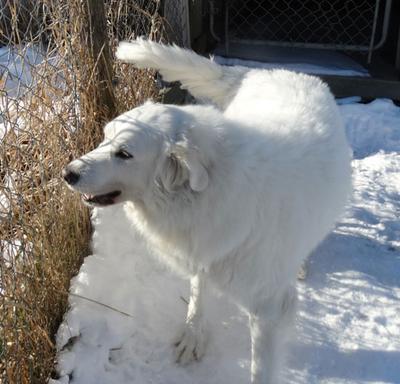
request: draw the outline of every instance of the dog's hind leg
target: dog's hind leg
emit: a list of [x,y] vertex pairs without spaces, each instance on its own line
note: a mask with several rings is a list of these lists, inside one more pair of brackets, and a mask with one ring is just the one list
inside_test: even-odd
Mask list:
[[235,94],[243,76],[248,70],[242,67],[228,67],[219,65],[212,61],[189,50],[181,48],[175,45],[163,45],[143,38],[139,38],[131,42],[121,42],[118,47],[116,54],[117,59],[127,62],[133,63],[136,67],[143,68],[152,68],[158,70],[162,75],[164,80],[169,82],[180,81],[183,88],[188,90],[194,97],[202,99],[208,99],[219,107],[223,109],[229,104]]
[[297,295],[295,288],[291,287],[280,296],[268,299],[258,302],[252,313],[250,313],[250,328],[252,347],[251,380],[251,384],[275,384],[279,383],[280,368],[284,359],[284,355],[285,345],[290,334],[295,314]]
[[182,331],[177,338],[175,342],[175,354],[177,362],[184,365],[194,360],[198,360],[203,356],[205,348],[205,334],[203,326],[202,306],[203,307],[202,298],[204,286],[204,277],[202,271],[195,276],[191,278],[190,297],[188,308],[186,321]]

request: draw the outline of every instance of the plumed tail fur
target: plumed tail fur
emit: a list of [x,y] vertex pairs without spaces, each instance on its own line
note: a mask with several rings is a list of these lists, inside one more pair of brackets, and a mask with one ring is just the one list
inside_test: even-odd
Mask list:
[[143,38],[139,38],[131,42],[121,42],[118,47],[116,53],[117,59],[134,64],[137,68],[152,68],[158,70],[163,77],[164,80],[169,82],[180,81],[183,88],[188,90],[195,97],[201,99],[207,99],[222,109],[230,102],[238,87],[241,79],[247,70],[240,67],[229,67],[221,66],[214,62],[191,51],[179,47],[175,45],[165,45],[150,41]]

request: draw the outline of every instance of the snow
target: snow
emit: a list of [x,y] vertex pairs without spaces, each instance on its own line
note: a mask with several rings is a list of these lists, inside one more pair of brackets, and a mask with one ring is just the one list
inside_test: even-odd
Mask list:
[[[301,303],[297,326],[299,339],[292,352],[289,374],[291,383],[400,383],[400,336],[399,300],[400,296],[399,218],[400,200],[400,154],[381,152],[353,161],[354,194],[346,216],[339,224],[336,229],[311,257],[309,263],[309,274],[305,284],[299,284]],[[399,124],[392,129],[399,129]]]
[[[244,60],[236,58],[231,58],[219,56],[214,56],[213,60],[219,64],[231,66],[241,66],[253,68],[259,68],[270,69],[281,68],[296,72],[302,72],[310,74],[328,75],[351,76],[368,77],[369,75],[367,70],[357,63],[342,55],[337,55],[333,56],[331,51],[329,57],[320,57],[326,55],[328,52],[323,52],[317,60],[311,58],[306,56],[302,57],[300,54],[286,56],[274,57],[274,62],[264,62],[249,60]],[[294,56],[297,62],[292,62]]]
[[355,158],[361,158],[378,151],[383,148],[386,151],[400,151],[400,110],[391,100],[379,99],[367,104],[349,104],[341,106],[341,110],[346,123],[347,128],[348,138],[352,146]]
[[[292,343],[284,376],[287,383],[347,383],[400,383],[400,221],[400,109],[389,100],[377,100],[368,104],[360,104],[353,98],[339,102],[349,140],[355,152],[353,167],[354,194],[348,205],[347,213],[335,230],[311,256],[308,262],[307,280],[298,283],[300,302],[294,339]],[[188,283],[154,259],[129,224],[120,206],[94,210],[93,255],[87,257],[79,273],[72,281],[69,310],[57,334],[59,380],[52,380],[52,384],[122,384],[135,383],[174,384],[185,383],[198,384],[249,383],[250,341],[246,315],[211,289],[207,293],[207,318],[209,335],[206,354],[202,361],[181,368],[173,361],[172,343],[185,316],[189,291]]]
[[0,48],[0,115],[0,143],[8,131],[13,130],[17,130],[22,123],[22,119],[15,117],[12,123],[7,120],[6,115],[18,116],[18,112],[24,107],[23,97],[34,84],[32,70],[43,61],[43,56],[40,51],[36,46],[16,47],[11,47],[5,46]]
[[[18,46],[8,46],[0,47],[0,144],[6,133],[12,131],[17,132],[25,128],[24,119],[20,117],[21,112],[25,110],[29,104],[29,96],[33,95],[37,85],[46,82],[46,86],[52,85],[52,91],[65,88],[65,82],[61,74],[55,71],[61,58],[53,52],[46,51],[41,45],[30,44]],[[58,100],[54,100],[53,109],[42,116],[44,119],[59,112],[63,108],[63,104]],[[46,78],[49,74],[48,69],[50,66],[54,72],[51,76]],[[70,96],[71,102],[68,104],[68,97],[64,102],[65,104],[74,105]],[[36,112],[43,112],[44,109]]]
[[41,49],[35,45],[27,45],[12,47],[8,46],[0,47],[0,76],[3,80],[2,88],[7,92],[7,96],[15,98],[20,97],[22,93],[32,87],[34,80],[32,69],[44,61],[44,55]]

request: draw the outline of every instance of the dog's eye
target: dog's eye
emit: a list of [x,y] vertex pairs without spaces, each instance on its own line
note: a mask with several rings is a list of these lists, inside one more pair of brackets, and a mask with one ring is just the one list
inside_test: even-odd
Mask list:
[[132,156],[130,153],[123,149],[118,150],[115,154],[115,156],[121,159],[128,159],[133,158],[133,154]]

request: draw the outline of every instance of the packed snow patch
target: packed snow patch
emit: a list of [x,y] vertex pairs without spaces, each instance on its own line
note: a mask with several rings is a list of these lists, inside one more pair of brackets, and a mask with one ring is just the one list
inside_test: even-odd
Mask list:
[[[214,56],[213,60],[219,64],[231,66],[240,66],[252,68],[274,69],[278,68],[298,72],[320,75],[356,76],[363,77],[369,77],[368,71],[363,67],[357,63],[342,55],[329,55],[329,57],[324,57],[321,61],[321,56],[316,60],[312,60],[306,55],[302,56],[297,52],[296,57],[289,51],[286,55],[281,53],[279,57],[273,57],[273,62],[264,62],[219,56]],[[297,62],[292,62],[294,57]],[[279,58],[279,62],[275,60]]]
[[353,103],[342,105],[340,107],[346,126],[347,135],[354,152],[354,157],[358,159],[362,158],[377,152],[380,150],[400,152],[400,108],[395,105],[392,100],[384,99],[378,99],[368,104]]
[[[370,104],[346,103],[340,106],[346,125],[347,133],[354,150],[353,173],[354,193],[347,210],[347,214],[334,231],[309,259],[307,281],[298,284],[300,299],[296,333],[284,375],[287,383],[311,384],[316,383],[400,383],[400,318],[399,314],[400,296],[400,172],[400,109],[388,100],[378,100]],[[205,356],[201,362],[182,367],[174,363],[172,343],[185,317],[190,285],[157,261],[135,233],[125,216],[121,205],[93,211],[94,232],[93,255],[86,258],[79,274],[72,282],[69,311],[57,335],[59,379],[52,383],[97,384],[159,383],[224,384],[249,383],[250,339],[246,316],[214,291],[207,291],[206,305],[209,337]]]

